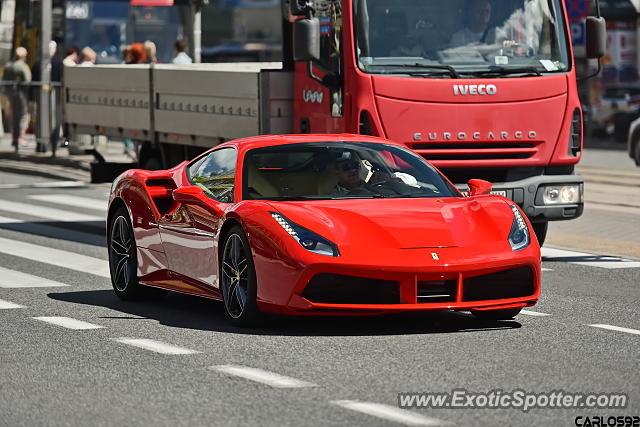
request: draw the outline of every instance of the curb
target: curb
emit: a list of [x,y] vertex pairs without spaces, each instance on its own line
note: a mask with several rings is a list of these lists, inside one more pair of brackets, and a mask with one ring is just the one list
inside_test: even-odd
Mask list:
[[90,179],[90,173],[87,166],[74,167],[58,164],[51,162],[41,162],[41,159],[28,160],[24,158],[18,160],[8,159],[2,155],[6,153],[0,153],[0,171],[41,177],[49,179],[62,180],[68,180],[88,182]]

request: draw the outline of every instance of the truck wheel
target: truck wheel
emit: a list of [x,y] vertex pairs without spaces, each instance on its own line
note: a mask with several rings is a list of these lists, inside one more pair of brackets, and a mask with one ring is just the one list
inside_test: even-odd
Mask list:
[[162,167],[159,159],[155,157],[147,157],[142,163],[141,167],[142,169],[151,170],[158,170],[162,169]]
[[540,246],[543,246],[547,233],[548,227],[548,223],[549,222],[546,221],[542,222],[532,223],[532,226],[538,240]]

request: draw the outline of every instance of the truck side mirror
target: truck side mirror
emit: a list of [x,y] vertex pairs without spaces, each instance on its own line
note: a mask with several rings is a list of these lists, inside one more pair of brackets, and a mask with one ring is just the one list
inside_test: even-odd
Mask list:
[[320,48],[319,29],[320,31],[319,21],[316,17],[309,19],[300,19],[295,21],[293,25],[293,38],[294,42],[293,47],[293,55],[294,61],[302,62],[306,62],[320,59]]
[[479,195],[490,194],[492,188],[492,184],[486,180],[478,179],[471,179],[468,181],[469,193],[470,197]]
[[586,55],[588,59],[601,59],[606,53],[606,43],[607,39],[606,30],[606,23],[604,18],[599,17],[590,16],[586,18]]
[[315,8],[314,2],[311,0],[290,0],[290,6],[289,4],[290,10],[292,15],[296,16],[307,15],[307,13]]

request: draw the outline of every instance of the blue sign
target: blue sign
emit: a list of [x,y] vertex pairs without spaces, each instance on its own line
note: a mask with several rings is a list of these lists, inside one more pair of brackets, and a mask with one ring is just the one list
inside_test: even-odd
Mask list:
[[571,22],[570,24],[571,36],[573,45],[576,46],[585,45],[586,41],[586,33],[584,20],[580,22]]
[[567,13],[570,21],[578,21],[588,16],[590,7],[590,0],[565,0],[565,4],[567,9]]

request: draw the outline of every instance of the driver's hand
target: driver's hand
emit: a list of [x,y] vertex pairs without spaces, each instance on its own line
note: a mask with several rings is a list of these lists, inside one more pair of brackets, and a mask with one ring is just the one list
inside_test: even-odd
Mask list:
[[388,181],[392,178],[390,176],[388,173],[381,171],[375,171],[372,175],[369,181],[370,184],[375,184]]

